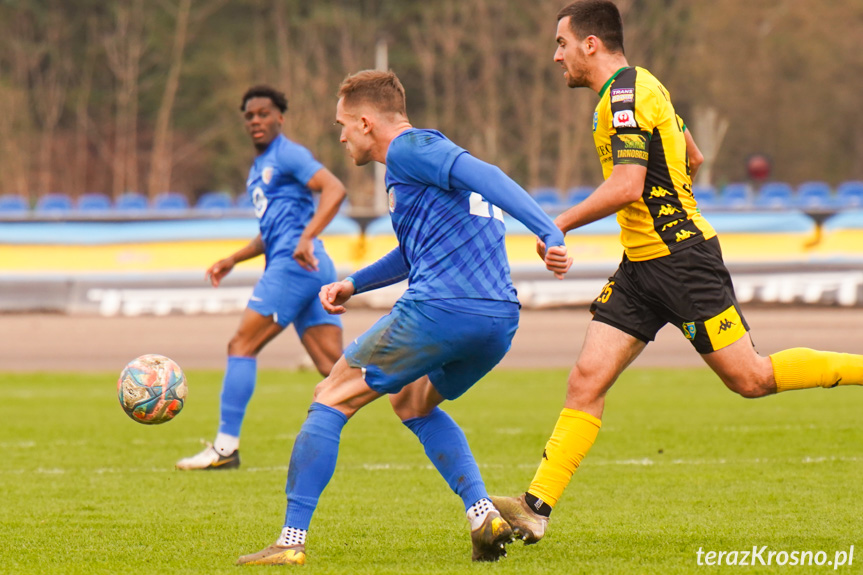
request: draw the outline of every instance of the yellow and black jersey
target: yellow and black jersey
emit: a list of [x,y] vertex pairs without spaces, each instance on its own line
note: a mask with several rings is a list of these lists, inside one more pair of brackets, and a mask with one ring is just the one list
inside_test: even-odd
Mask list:
[[715,237],[715,231],[699,212],[693,195],[683,124],[675,112],[668,92],[650,72],[637,66],[620,69],[600,91],[600,100],[595,110],[593,124],[594,138],[605,178],[609,177],[615,164],[638,164],[647,168],[644,190],[640,199],[618,211],[617,218],[621,228],[621,242],[629,259],[637,262],[667,255],[678,249]]

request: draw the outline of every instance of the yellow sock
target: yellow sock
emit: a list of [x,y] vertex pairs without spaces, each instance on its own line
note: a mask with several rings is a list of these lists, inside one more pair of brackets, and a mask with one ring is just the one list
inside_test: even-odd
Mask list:
[[791,348],[771,355],[777,392],[818,387],[830,388],[839,385],[863,385],[863,355],[819,351],[806,348]]
[[585,412],[564,408],[546,445],[541,463],[527,492],[553,507],[557,502],[581,462],[595,441],[602,422],[595,417]]

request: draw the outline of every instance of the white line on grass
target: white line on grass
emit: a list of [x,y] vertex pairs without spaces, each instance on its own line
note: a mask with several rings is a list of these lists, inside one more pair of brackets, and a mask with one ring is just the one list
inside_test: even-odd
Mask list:
[[[645,467],[666,465],[687,466],[747,465],[808,464],[832,463],[837,462],[852,463],[863,462],[862,457],[828,456],[807,456],[800,458],[773,459],[769,458],[735,459],[662,459],[658,460],[649,458],[613,460],[593,459],[585,466],[641,466]],[[12,475],[33,474],[39,475],[78,474],[128,474],[177,472],[174,468],[166,467],[132,468],[109,467],[95,468],[46,468],[26,469],[22,468],[0,469],[0,475]],[[432,464],[419,464],[385,463],[367,463],[356,465],[339,465],[340,470],[376,472],[381,471],[410,471],[433,468]],[[252,473],[287,472],[289,467],[285,466],[248,467],[238,470]],[[484,469],[512,469],[513,465],[484,463],[478,466]],[[520,469],[534,469],[537,463],[532,461],[514,465]]]

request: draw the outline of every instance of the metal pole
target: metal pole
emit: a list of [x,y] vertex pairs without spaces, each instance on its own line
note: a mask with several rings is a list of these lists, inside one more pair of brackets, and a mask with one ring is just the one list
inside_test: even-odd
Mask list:
[[[385,178],[386,168],[383,164],[375,163],[375,181],[373,203],[373,209],[376,216],[384,215],[388,210],[388,204],[385,187]],[[376,61],[375,66],[376,70],[383,71],[388,70],[388,44],[385,38],[379,38],[376,44]]]

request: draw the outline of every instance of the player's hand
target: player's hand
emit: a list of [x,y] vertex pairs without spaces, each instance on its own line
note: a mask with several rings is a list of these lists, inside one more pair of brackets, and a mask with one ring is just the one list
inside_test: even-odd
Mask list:
[[319,294],[319,297],[323,307],[330,314],[337,315],[345,313],[346,309],[344,305],[352,296],[356,290],[352,281],[344,280],[342,281],[333,283],[323,286]]
[[537,238],[536,243],[536,249],[538,256],[539,254],[540,259],[545,260],[546,254],[546,245],[541,239]]
[[565,275],[573,263],[573,259],[567,255],[567,249],[565,245],[563,246],[553,246],[545,250],[544,260],[549,271],[552,271],[557,279],[563,279]]
[[301,236],[293,253],[293,257],[301,267],[309,271],[318,271],[318,260],[314,254],[314,243],[312,239]]
[[234,260],[230,258],[225,258],[211,265],[206,272],[205,279],[210,282],[213,287],[218,287],[222,279],[231,272],[235,264]]

